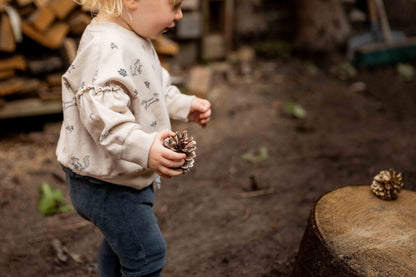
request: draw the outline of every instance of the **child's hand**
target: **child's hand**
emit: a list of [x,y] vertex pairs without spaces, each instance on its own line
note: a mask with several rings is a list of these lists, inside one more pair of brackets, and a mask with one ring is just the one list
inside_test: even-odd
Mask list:
[[211,114],[211,106],[210,101],[196,97],[192,100],[191,105],[191,107],[190,112],[188,116],[188,121],[193,121],[198,123],[202,126],[204,126],[209,122]]
[[163,140],[169,136],[174,136],[175,133],[167,129],[157,132],[155,139],[152,144],[149,152],[148,163],[148,167],[155,171],[158,175],[165,178],[169,178],[178,176],[183,174],[183,170],[178,170],[172,169],[181,167],[185,162],[186,154],[177,153],[164,147],[163,144]]

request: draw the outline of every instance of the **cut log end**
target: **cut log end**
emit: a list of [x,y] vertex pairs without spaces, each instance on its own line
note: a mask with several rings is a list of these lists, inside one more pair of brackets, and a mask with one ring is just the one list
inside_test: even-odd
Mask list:
[[396,201],[384,201],[373,195],[369,186],[350,186],[338,189],[325,195],[314,203],[306,230],[301,243],[293,275],[305,277],[310,276],[346,276],[353,277],[358,276],[362,277],[367,276],[416,276],[416,208],[414,204],[416,200],[416,192],[403,190]]

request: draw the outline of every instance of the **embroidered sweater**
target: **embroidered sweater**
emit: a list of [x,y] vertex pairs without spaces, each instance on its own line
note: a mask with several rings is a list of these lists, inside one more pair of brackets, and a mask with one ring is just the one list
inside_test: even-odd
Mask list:
[[116,24],[108,22],[98,22],[93,20],[82,36],[76,58],[62,77],[63,122],[56,151],[57,158],[60,163],[80,175],[89,176],[109,182],[141,189],[151,184],[157,174],[147,167],[149,150],[157,131],[171,127],[170,118],[186,121],[190,110],[192,96],[181,94],[177,87],[170,84],[170,74],[161,66],[157,55],[150,40],[141,38],[134,33]]

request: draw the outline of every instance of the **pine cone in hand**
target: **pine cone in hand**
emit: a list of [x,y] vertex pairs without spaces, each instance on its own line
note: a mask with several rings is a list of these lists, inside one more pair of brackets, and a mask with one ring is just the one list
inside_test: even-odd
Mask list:
[[377,175],[375,176],[373,181],[371,185],[372,190],[375,195],[384,200],[392,200],[396,199],[401,190],[402,185],[403,187],[402,176],[401,172],[397,173],[391,169],[387,171],[387,170],[382,171]]
[[173,151],[178,153],[182,153],[186,154],[185,163],[182,167],[178,168],[184,171],[184,173],[189,171],[193,167],[194,163],[194,159],[196,156],[195,149],[196,151],[196,143],[193,139],[193,137],[188,137],[187,131],[183,131],[182,135],[180,135],[176,131],[176,135],[171,137],[166,138],[163,142],[163,145],[167,148]]

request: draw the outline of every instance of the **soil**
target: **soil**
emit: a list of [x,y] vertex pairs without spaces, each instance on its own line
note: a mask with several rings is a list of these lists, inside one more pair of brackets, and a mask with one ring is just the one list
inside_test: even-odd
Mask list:
[[[163,181],[162,187],[156,194],[155,212],[168,246],[167,265],[163,271],[163,277],[194,276],[199,277],[246,276],[253,277],[290,276],[313,201],[325,193],[341,186],[362,184],[370,185],[374,176],[380,171],[391,168],[402,172],[406,189],[416,190],[416,123],[416,81],[406,82],[400,79],[394,67],[358,71],[358,75],[347,81],[338,80],[326,67],[319,68],[303,61],[293,59],[288,62],[255,60],[253,72],[245,77],[240,74],[216,74],[212,88],[207,94],[213,105],[212,120],[205,129],[193,124],[174,122],[173,130],[187,130],[198,142],[196,166],[184,176]],[[39,119],[13,121],[13,127],[3,122],[0,149],[0,276],[52,276],[56,277],[83,276],[96,276],[96,252],[103,236],[94,226],[80,218],[73,210],[44,217],[37,209],[39,185],[45,182],[64,192],[68,203],[68,194],[61,170],[55,159],[55,148],[61,122],[51,119],[34,126]],[[290,100],[301,105],[307,112],[305,119],[297,119],[285,110],[285,103]],[[267,150],[267,155],[255,155],[261,148]],[[58,241],[63,246],[53,248],[53,243]],[[254,155],[254,160],[247,159],[246,153]]]

